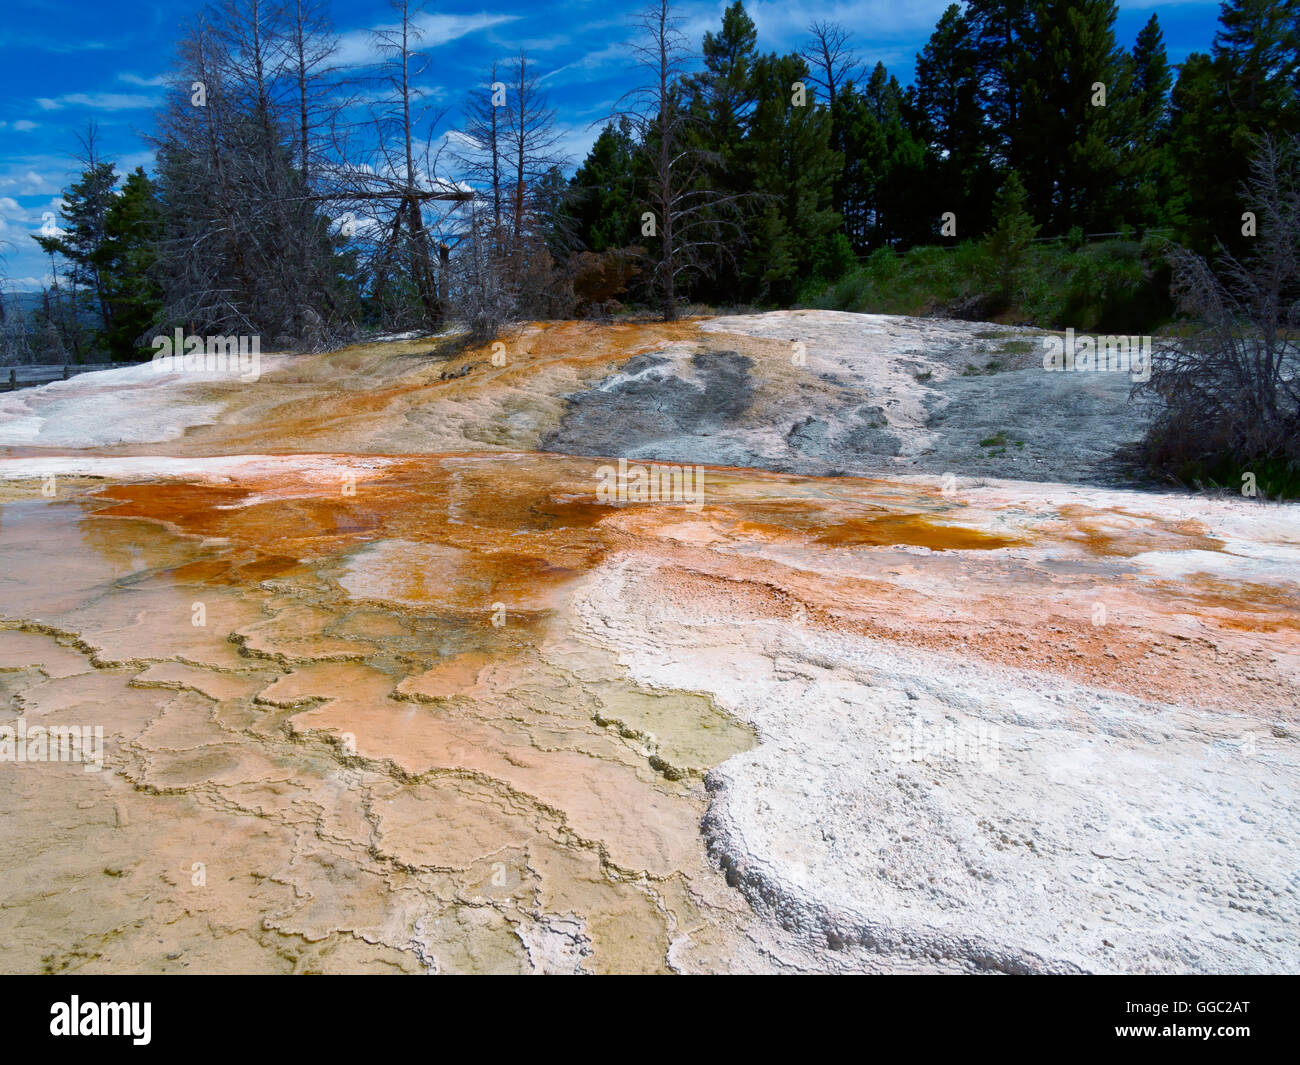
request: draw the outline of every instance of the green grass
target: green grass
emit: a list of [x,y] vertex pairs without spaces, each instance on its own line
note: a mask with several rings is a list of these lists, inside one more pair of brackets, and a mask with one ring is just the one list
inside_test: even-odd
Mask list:
[[1254,477],[1256,499],[1300,499],[1300,462],[1278,457],[1242,463],[1228,458],[1185,465],[1173,471],[1177,479],[1183,483],[1202,489],[1221,489],[1240,494],[1248,482],[1245,475],[1250,474]]
[[[1039,244],[1031,248],[1009,294],[997,293],[997,265],[981,242],[970,241],[952,248],[921,246],[899,255],[889,248],[877,249],[857,268],[832,285],[803,293],[802,304],[827,309],[907,315],[950,314],[1018,324],[1093,332],[1140,334],[1153,332],[1172,318],[1168,268],[1155,244],[1110,239],[1073,250],[1064,244]],[[1034,342],[1016,337],[1003,346],[1002,354],[1025,354]],[[993,330],[975,334],[980,339],[1004,339],[1006,334]]]
[[999,360],[991,360],[985,364],[983,370],[968,362],[962,372],[962,376],[971,376],[990,375],[995,374],[1003,369],[1003,363]]
[[1040,345],[1036,342],[1029,339],[1017,338],[1003,343],[999,349],[999,354],[1005,357],[1009,357],[1028,354]]
[[[1000,429],[997,433],[980,441],[980,446],[989,449],[988,456],[993,457],[1005,454],[1008,446],[1013,443],[1007,436],[1005,432]],[[1024,441],[1016,440],[1013,445],[1018,449],[1024,447]]]

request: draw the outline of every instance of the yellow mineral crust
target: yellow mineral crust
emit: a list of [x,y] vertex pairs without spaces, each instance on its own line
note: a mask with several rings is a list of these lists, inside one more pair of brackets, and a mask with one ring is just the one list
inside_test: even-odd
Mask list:
[[[431,342],[365,347],[279,363],[258,389],[204,393],[223,413],[166,444],[10,451],[0,527],[0,725],[102,726],[105,767],[0,763],[0,809],[9,828],[0,856],[0,968],[25,972],[592,972],[828,970],[968,971],[981,951],[923,933],[909,952],[879,929],[827,945],[833,918],[813,914],[836,823],[876,823],[875,807],[823,810],[816,790],[794,804],[809,824],[781,821],[787,780],[748,810],[745,773],[759,765],[836,764],[850,780],[892,739],[852,739],[862,692],[902,684],[884,662],[928,663],[937,685],[962,673],[1099,695],[1156,730],[1172,706],[1183,729],[1294,748],[1300,672],[1300,613],[1289,529],[1246,525],[1231,508],[1189,504],[1174,514],[1154,496],[988,481],[953,495],[936,477],[815,477],[706,465],[704,505],[600,501],[598,467],[612,460],[533,451],[560,417],[564,392],[595,382],[635,352],[698,339],[697,322],[668,326],[527,325],[510,341],[508,366],[492,367],[486,348],[420,360]],[[1102,954],[1053,948],[1049,937],[1007,947],[1008,967],[1107,968]],[[782,363],[773,390],[787,372],[786,340],[726,336],[727,344]],[[1078,736],[1115,727],[1067,706],[1054,726]],[[805,704],[810,734],[797,742],[782,731]],[[874,884],[857,885],[887,915],[898,901]],[[42,494],[41,463],[59,469],[57,494]],[[715,810],[713,774],[723,766],[729,801]],[[901,783],[881,811],[916,797]],[[948,906],[987,904],[954,888]]]

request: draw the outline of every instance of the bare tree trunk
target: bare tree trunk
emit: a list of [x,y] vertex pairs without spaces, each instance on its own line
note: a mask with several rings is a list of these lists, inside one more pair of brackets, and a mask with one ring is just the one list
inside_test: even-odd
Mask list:
[[637,131],[651,164],[650,199],[660,246],[654,275],[665,320],[676,319],[679,280],[693,272],[701,272],[701,250],[722,247],[716,232],[722,210],[734,207],[737,198],[710,189],[702,179],[701,154],[691,148],[686,133],[691,117],[680,105],[683,77],[688,57],[680,27],[681,18],[673,14],[668,0],[654,0],[638,19],[644,38],[630,46],[649,83],[632,90],[620,100],[614,115],[627,118]]

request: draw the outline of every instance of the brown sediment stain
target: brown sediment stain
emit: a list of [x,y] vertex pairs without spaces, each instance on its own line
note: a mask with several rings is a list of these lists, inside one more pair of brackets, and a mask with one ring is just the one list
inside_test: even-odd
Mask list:
[[1223,541],[1209,535],[1202,523],[1191,519],[1167,518],[1118,510],[1104,511],[1077,505],[1063,505],[1056,509],[1060,519],[1051,527],[1065,540],[1085,545],[1091,554],[1121,557],[1132,557],[1146,552],[1172,550],[1222,551]]
[[[468,346],[454,337],[359,345],[326,354],[295,356],[261,375],[255,387],[229,382],[191,384],[187,392],[198,403],[219,402],[223,408],[215,423],[191,427],[181,439],[167,442],[168,454],[187,455],[342,453],[441,453],[489,447],[503,449],[533,449],[563,414],[562,394],[600,379],[637,354],[679,342],[717,342],[700,331],[698,320],[628,322],[609,325],[578,321],[528,323],[504,339],[507,364],[494,367],[492,344]],[[123,444],[99,449],[103,455],[156,455],[158,445]]]
[[[32,844],[39,866],[59,886],[88,879],[95,866],[124,870],[111,894],[88,887],[89,931],[76,932],[35,887],[0,916],[7,968],[168,970],[182,956],[202,970],[233,964],[248,970],[649,971],[674,967],[684,928],[742,928],[750,917],[698,844],[707,771],[756,742],[753,733],[696,692],[638,688],[608,651],[580,640],[568,591],[587,575],[615,581],[621,560],[654,560],[660,591],[694,613],[851,633],[958,662],[975,659],[1167,702],[1171,699],[1293,719],[1295,686],[1260,651],[1256,628],[1288,639],[1300,612],[1279,587],[1147,580],[1122,561],[1144,549],[1200,547],[1197,528],[1124,515],[1099,546],[1064,519],[951,506],[935,489],[910,484],[709,469],[705,505],[597,503],[594,459],[521,453],[457,454],[396,457],[352,483],[343,478],[346,457],[313,456],[296,471],[77,488],[72,503],[5,508],[6,542],[43,545],[69,564],[50,581],[21,573],[22,635],[0,634],[0,671],[26,712],[51,720],[100,719],[110,728],[111,774],[57,788],[40,776],[26,793],[0,791],[0,812],[42,817],[83,801],[86,811],[119,809],[112,831],[60,832]],[[1215,627],[1187,637],[1188,596],[1213,614]],[[1092,625],[1089,606],[1100,596],[1110,607],[1107,625]],[[195,861],[211,870],[205,894],[189,886]],[[207,627],[190,625],[194,602],[207,605]],[[726,964],[728,937],[707,946]]]
[[916,546],[938,551],[994,550],[1023,543],[1021,539],[958,526],[938,524],[918,515],[890,515],[828,525],[817,538],[818,543],[841,547],[870,546]]
[[[1184,631],[1177,605],[1168,603],[1159,589],[1061,584],[1029,570],[1012,582],[995,570],[949,581],[943,573],[930,573],[924,586],[916,587],[905,570],[872,579],[828,578],[782,561],[745,556],[743,566],[728,565],[690,548],[673,548],[662,557],[655,580],[677,601],[701,604],[700,613],[751,622],[765,619],[857,635],[903,647],[937,653],[954,663],[971,659],[1055,677],[1164,704],[1170,702],[1296,720],[1295,681],[1270,663],[1273,655],[1229,632],[1204,629],[1192,637]],[[1227,629],[1248,629],[1253,604],[1244,600]],[[1098,601],[1109,601],[1109,615],[1104,624],[1093,624],[1091,608]],[[971,555],[964,564],[973,567],[980,556]],[[1292,653],[1300,653],[1300,643],[1292,642]]]
[[[339,613],[338,591],[352,604],[373,603],[384,612],[466,627],[444,653],[473,654],[532,645],[574,581],[617,552],[651,550],[667,560],[678,558],[733,582],[763,575],[772,588],[798,589],[797,597],[815,620],[864,635],[1061,675],[1156,700],[1175,689],[1203,699],[1238,698],[1227,686],[1203,694],[1205,665],[1170,634],[1179,614],[1206,612],[1219,632],[1294,632],[1298,610],[1277,587],[1138,581],[1130,572],[1101,583],[1086,571],[1045,570],[1031,560],[1046,549],[1080,546],[1087,556],[1124,559],[1149,550],[1222,548],[1198,523],[1070,506],[1019,524],[949,505],[932,489],[871,481],[825,480],[734,470],[708,471],[709,502],[697,512],[680,505],[598,504],[594,497],[596,460],[514,453],[396,458],[347,496],[328,476],[274,477],[244,484],[119,484],[92,494],[96,517],[156,520],[181,533],[208,538],[221,549],[175,569],[175,580],[231,586],[323,577],[337,590],[309,624],[293,613],[242,630],[236,639],[243,652],[280,661],[361,660],[386,640],[354,639],[330,621]],[[917,556],[897,553],[917,546],[937,554],[921,582]],[[1097,599],[1109,599],[1111,618],[1100,628],[1089,615]],[[1285,686],[1269,682],[1259,698],[1275,706]],[[421,657],[406,650],[406,661],[435,670],[440,656]],[[867,550],[857,566],[838,556],[846,548]],[[1156,676],[1149,662],[1173,648]],[[789,594],[772,597],[787,610]],[[1206,640],[1213,661],[1224,657]],[[507,632],[493,633],[494,616]]]
[[1177,582],[1169,581],[1154,582],[1154,587],[1168,600],[1179,603],[1188,612],[1209,618],[1219,627],[1257,633],[1300,632],[1300,577],[1289,586],[1245,581],[1230,581],[1201,573],[1192,573]]

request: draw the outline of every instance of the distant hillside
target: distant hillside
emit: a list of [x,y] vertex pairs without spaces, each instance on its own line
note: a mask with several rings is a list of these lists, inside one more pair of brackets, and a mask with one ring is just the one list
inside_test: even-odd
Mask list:
[[41,304],[43,296],[41,292],[7,292],[0,292],[0,301],[2,301],[6,314],[16,311],[28,315],[34,312]]

